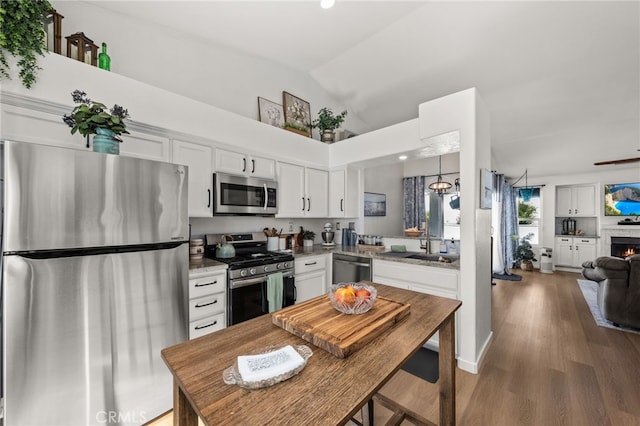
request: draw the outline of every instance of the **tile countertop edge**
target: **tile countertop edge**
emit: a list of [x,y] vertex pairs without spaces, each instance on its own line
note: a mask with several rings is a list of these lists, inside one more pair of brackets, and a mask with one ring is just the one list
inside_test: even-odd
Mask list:
[[451,263],[438,262],[416,259],[412,259],[388,256],[381,252],[359,251],[357,247],[336,245],[329,247],[318,245],[311,247],[296,247],[292,252],[295,258],[301,258],[311,256],[321,255],[333,253],[366,257],[370,258],[422,266],[427,266],[458,270],[460,269],[459,260]]

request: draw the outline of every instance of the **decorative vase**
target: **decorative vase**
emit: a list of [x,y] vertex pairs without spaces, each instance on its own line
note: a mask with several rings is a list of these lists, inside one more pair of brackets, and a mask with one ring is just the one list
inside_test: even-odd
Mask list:
[[330,130],[324,130],[321,134],[321,141],[325,143],[333,143],[335,138],[335,132]]
[[93,140],[93,151],[96,152],[119,155],[119,142],[115,138],[115,134],[112,130],[103,128],[97,128]]

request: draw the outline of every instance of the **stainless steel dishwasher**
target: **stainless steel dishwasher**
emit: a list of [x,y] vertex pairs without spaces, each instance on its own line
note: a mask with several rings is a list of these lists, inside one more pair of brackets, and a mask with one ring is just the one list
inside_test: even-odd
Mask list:
[[357,282],[362,280],[366,280],[370,281],[372,277],[371,268],[371,258],[367,257],[354,255],[355,256],[347,255],[337,254],[333,253],[333,283],[348,282]]

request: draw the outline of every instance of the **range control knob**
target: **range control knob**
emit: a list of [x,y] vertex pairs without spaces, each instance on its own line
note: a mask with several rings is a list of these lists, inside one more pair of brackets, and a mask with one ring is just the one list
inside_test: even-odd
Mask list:
[[276,269],[281,269],[285,266],[281,263],[279,263],[276,265]]
[[247,271],[244,269],[240,271],[240,275],[241,277],[245,277],[247,275]]
[[285,262],[284,264],[284,268],[291,268],[291,264],[289,262]]
[[250,270],[250,274],[253,275],[257,274],[256,273],[256,272],[255,268],[251,268]]
[[269,272],[270,268],[270,265],[265,265],[264,268],[264,272]]

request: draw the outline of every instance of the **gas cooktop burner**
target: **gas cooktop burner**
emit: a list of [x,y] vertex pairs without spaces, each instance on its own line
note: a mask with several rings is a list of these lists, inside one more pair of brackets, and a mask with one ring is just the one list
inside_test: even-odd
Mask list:
[[206,243],[205,256],[228,264],[230,269],[238,269],[284,262],[292,261],[294,256],[290,253],[280,252],[272,252],[266,250],[266,237],[261,233],[247,233],[243,234],[231,234],[231,244],[235,247],[236,256],[231,258],[217,258],[215,255],[218,242],[222,240],[222,235],[205,235]]

